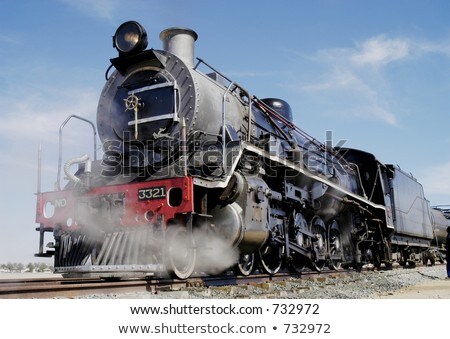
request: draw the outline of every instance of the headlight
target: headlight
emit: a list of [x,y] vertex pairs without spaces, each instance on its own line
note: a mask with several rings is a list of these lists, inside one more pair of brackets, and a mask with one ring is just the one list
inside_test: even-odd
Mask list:
[[113,45],[118,51],[120,56],[139,53],[143,51],[147,46],[147,34],[145,30],[138,22],[134,21],[128,21],[119,26],[113,38]]

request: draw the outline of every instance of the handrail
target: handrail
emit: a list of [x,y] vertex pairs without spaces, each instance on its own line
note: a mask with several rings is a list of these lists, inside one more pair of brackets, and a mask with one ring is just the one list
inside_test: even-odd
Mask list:
[[202,63],[208,67],[213,71],[218,74],[229,82],[232,83],[233,83],[233,81],[214,68],[202,59],[198,58],[197,59],[198,61],[194,68],[195,69],[197,69],[200,64]]
[[225,110],[226,102],[226,98],[231,89],[231,88],[234,84],[234,82],[231,82],[227,89],[224,93],[222,101],[222,159],[223,173],[226,173],[226,127],[225,123],[226,119],[226,108]]
[[90,124],[93,129],[94,139],[94,160],[97,160],[97,132],[94,124],[89,120],[85,118],[75,115],[71,115],[66,118],[66,119],[61,125],[59,129],[59,150],[58,167],[57,180],[55,184],[57,190],[61,190],[60,183],[61,177],[62,155],[63,130],[65,126],[69,121],[70,119],[75,118]]
[[[200,58],[196,58],[198,61],[194,67],[195,71],[202,64],[203,64],[226,80],[230,83],[224,95],[224,99],[230,91],[231,92],[239,89],[248,95],[249,103],[248,101],[249,116],[247,141],[251,141],[252,107],[253,105],[264,112],[269,118],[273,117],[280,121],[289,128],[295,131],[317,147],[322,151],[326,152],[327,151],[335,156],[339,156],[339,151],[328,146],[311,136],[292,122],[287,120],[272,108],[254,95],[251,96],[249,92],[239,85],[238,83],[234,82],[202,59]],[[274,125],[281,134],[288,140],[296,140],[292,135],[290,137],[274,123]],[[222,134],[224,135],[223,128],[224,130],[224,118],[223,116],[224,112],[222,112]],[[341,157],[341,160],[343,161],[348,165],[352,165],[347,160]],[[231,89],[233,85],[235,87]]]

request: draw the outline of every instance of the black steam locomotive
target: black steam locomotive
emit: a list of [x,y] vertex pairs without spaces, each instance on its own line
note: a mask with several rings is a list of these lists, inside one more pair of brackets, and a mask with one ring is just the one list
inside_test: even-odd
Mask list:
[[[119,56],[111,60],[112,75],[107,71],[107,81],[100,97],[97,114],[97,129],[103,148],[103,160],[90,159],[87,155],[68,160],[63,167],[60,154],[57,191],[38,193],[36,219],[40,236],[39,256],[54,256],[55,272],[67,275],[93,275],[107,277],[169,275],[185,280],[195,272],[215,273],[233,267],[236,274],[249,275],[256,268],[270,274],[276,274],[282,267],[298,273],[306,267],[319,271],[326,266],[337,270],[343,265],[359,268],[366,263],[391,265],[397,261],[404,264],[433,259],[440,251],[432,246],[442,242],[449,215],[439,210],[431,210],[420,183],[397,167],[380,163],[372,154],[353,149],[335,148],[319,142],[294,125],[291,108],[287,102],[276,98],[260,99],[200,59],[194,60],[194,44],[198,35],[190,29],[173,28],[162,31],[163,50],[147,49],[147,33],[139,23],[131,21],[120,25],[112,39]],[[72,115],[62,125],[60,131],[60,153],[64,126],[73,117],[92,124],[95,142],[97,131],[93,123]],[[44,249],[44,236],[50,231],[55,239]],[[59,187],[62,166],[68,182],[63,189]]]

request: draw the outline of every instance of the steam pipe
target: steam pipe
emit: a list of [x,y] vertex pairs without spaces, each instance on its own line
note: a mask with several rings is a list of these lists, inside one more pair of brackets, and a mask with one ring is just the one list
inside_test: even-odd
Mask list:
[[[86,154],[83,156],[71,159],[66,162],[64,166],[64,172],[69,180],[75,184],[77,184],[82,180],[73,174],[70,171],[70,167],[75,164],[86,163],[84,162],[89,162],[89,156]],[[89,170],[90,172],[90,165],[88,165]]]

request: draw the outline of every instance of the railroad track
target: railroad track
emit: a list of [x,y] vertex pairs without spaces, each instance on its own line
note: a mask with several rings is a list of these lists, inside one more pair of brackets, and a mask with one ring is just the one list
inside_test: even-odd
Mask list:
[[144,291],[148,283],[144,280],[112,281],[108,281],[92,278],[76,278],[72,279],[58,278],[40,278],[32,279],[13,279],[15,280],[4,279],[0,280],[0,298],[6,299],[29,298],[72,298],[84,295],[103,293],[124,293],[133,291]]
[[233,274],[229,274],[218,276],[201,276],[193,277],[185,281],[169,279],[158,279],[152,278],[142,279],[120,280],[115,281],[96,278],[62,278],[58,277],[44,278],[10,279],[0,279],[0,299],[39,298],[43,299],[54,298],[74,298],[86,295],[98,295],[140,292],[158,293],[160,291],[180,290],[185,288],[233,285],[244,285],[254,283],[258,283],[282,281],[291,278],[308,278],[333,274],[347,274],[349,270],[332,271],[325,270],[319,273],[306,271],[298,274],[283,272],[273,276],[265,274],[257,274],[247,277],[237,277]]

